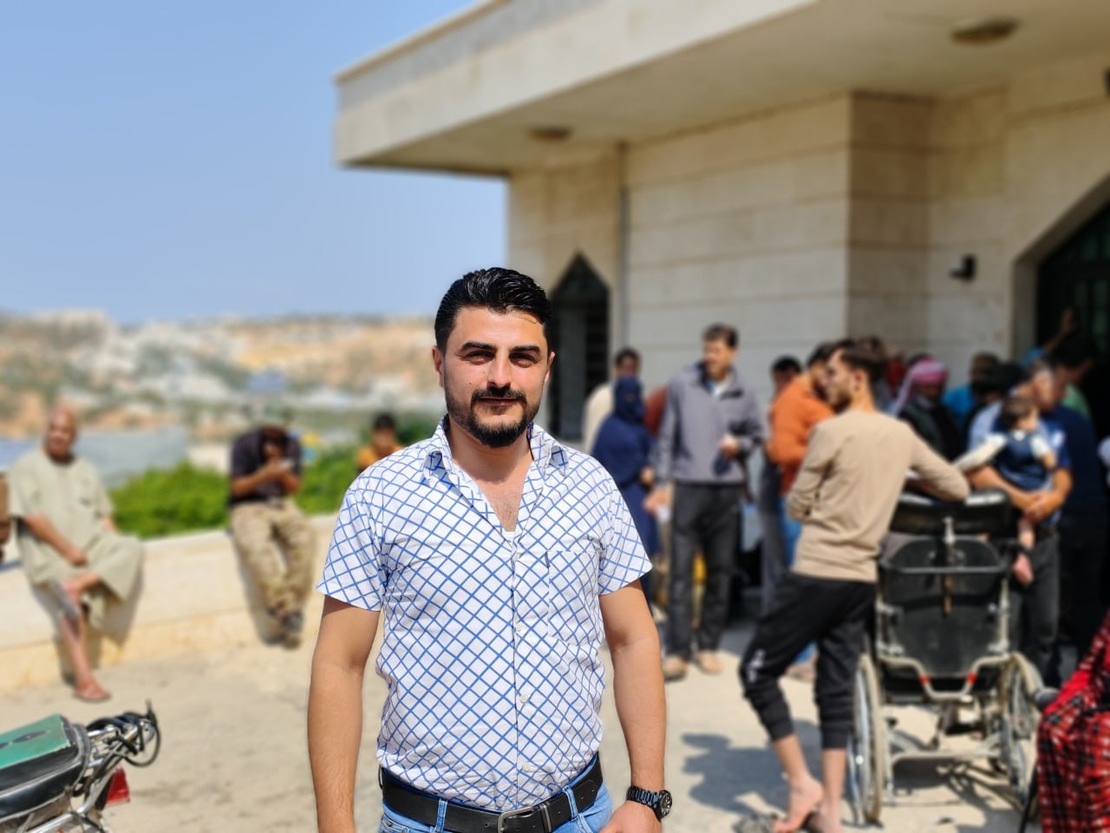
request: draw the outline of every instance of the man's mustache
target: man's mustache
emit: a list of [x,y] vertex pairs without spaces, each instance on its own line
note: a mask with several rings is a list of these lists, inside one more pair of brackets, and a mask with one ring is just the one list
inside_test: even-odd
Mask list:
[[482,390],[476,390],[472,395],[472,404],[476,403],[484,399],[510,399],[520,401],[524,401],[525,397],[522,392],[513,390],[509,387],[501,388],[489,388]]

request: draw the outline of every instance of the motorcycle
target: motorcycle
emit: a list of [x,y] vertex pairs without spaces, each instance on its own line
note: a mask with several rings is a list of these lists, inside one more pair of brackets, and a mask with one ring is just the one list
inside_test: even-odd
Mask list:
[[146,714],[128,712],[83,724],[73,723],[58,713],[0,735],[0,833],[111,833],[102,819],[104,808],[131,800],[124,763],[141,768],[152,764],[160,752],[161,736],[156,717],[148,701]]

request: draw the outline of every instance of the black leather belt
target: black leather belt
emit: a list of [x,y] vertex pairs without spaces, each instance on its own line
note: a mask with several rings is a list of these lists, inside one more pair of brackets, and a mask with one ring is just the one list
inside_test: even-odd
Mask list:
[[[573,818],[570,802],[565,793],[560,792],[538,805],[505,812],[500,814],[473,808],[447,801],[443,830],[447,833],[550,833]],[[429,826],[437,824],[439,811],[439,799],[417,790],[394,776],[388,770],[380,769],[380,778],[384,804],[397,813]],[[575,800],[576,812],[581,813],[593,805],[602,783],[602,773],[599,759],[595,757],[593,764],[582,778],[570,788]]]

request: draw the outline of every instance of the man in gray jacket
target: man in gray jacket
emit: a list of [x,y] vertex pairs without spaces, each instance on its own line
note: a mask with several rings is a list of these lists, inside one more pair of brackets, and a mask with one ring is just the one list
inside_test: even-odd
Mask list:
[[[668,500],[667,485],[673,481],[671,534],[672,538],[664,676],[669,681],[684,678],[691,656],[704,673],[717,674],[722,668],[717,652],[728,612],[730,579],[739,543],[741,503],[745,484],[747,455],[764,443],[764,429],[761,408],[733,365],[738,354],[738,333],[734,327],[716,323],[704,330],[702,361],[679,373],[668,385],[667,400],[657,448],[656,470],[657,486],[646,502],[649,511],[656,511]],[[705,590],[696,634],[693,627],[693,562],[700,549],[706,566]]]

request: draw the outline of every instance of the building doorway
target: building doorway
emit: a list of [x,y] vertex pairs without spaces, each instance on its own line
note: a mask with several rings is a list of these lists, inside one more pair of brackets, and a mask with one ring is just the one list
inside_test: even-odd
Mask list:
[[582,423],[585,399],[595,387],[606,382],[608,377],[609,327],[609,290],[586,259],[578,254],[561,278],[551,296],[554,314],[550,332],[552,349],[557,353],[548,392],[549,399],[550,428],[553,434],[564,440],[575,441],[583,438]]
[[1037,344],[1044,344],[1056,333],[1064,310],[1069,306],[1075,310],[1081,331],[1091,335],[1098,346],[1099,358],[1096,366],[1087,376],[1082,387],[1091,408],[1093,421],[1100,437],[1110,435],[1110,308],[1110,202],[1043,261],[1038,272],[1037,291]]

